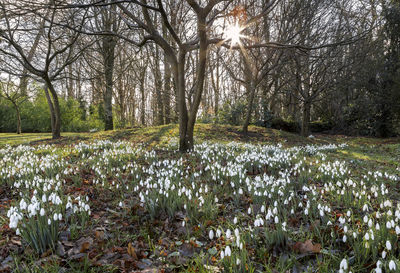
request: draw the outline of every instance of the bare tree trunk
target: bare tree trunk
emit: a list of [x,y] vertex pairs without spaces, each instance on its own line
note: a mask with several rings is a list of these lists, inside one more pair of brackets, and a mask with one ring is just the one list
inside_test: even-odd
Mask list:
[[252,78],[250,82],[248,85],[248,91],[249,95],[248,104],[248,108],[246,113],[246,117],[244,122],[242,130],[244,134],[248,134],[248,128],[253,110],[254,98],[255,98],[256,88],[255,83],[253,79]]
[[157,111],[157,125],[161,125],[164,124],[164,120],[163,101],[161,91],[162,87],[161,76],[159,55],[159,51],[157,46],[155,46],[155,63],[154,70],[155,90],[156,95]]
[[15,110],[16,110],[17,118],[17,132],[15,133],[20,134],[21,134],[21,116],[19,107],[17,103],[13,101],[11,101],[14,106]]
[[112,37],[104,37],[103,47],[104,69],[105,80],[106,86],[105,85],[104,99],[105,121],[105,130],[113,130],[113,120],[112,105],[113,83],[113,75],[115,56],[114,57],[115,44]]
[[21,116],[20,112],[19,107],[16,107],[17,119],[17,134],[21,134]]
[[145,120],[145,102],[146,104],[145,97],[145,87],[144,83],[145,79],[146,71],[145,69],[142,73],[141,81],[140,85],[141,101],[141,123],[144,127],[146,125]]
[[164,107],[165,119],[165,124],[167,124],[171,123],[170,105],[171,87],[171,69],[170,65],[167,60],[165,56],[164,58],[164,104],[163,102]]
[[191,148],[189,143],[190,141],[187,133],[188,127],[188,112],[186,107],[185,94],[185,65],[186,51],[179,51],[178,65],[174,67],[174,76],[176,84],[178,99],[177,104],[178,102],[179,116],[179,150],[182,152],[186,152]]
[[49,106],[51,114],[52,136],[53,139],[57,139],[61,137],[61,121],[60,108],[59,103],[58,96],[54,88],[54,87],[49,79],[46,79],[46,83],[45,92],[46,96]]
[[311,103],[306,100],[303,104],[303,110],[302,121],[301,134],[302,136],[307,137],[309,134],[309,127],[311,108]]
[[189,116],[187,127],[187,136],[188,148],[187,150],[193,149],[194,143],[193,135],[194,133],[194,126],[196,121],[196,117],[201,100],[202,94],[204,90],[205,76],[207,60],[207,55],[208,45],[207,41],[206,16],[199,15],[197,24],[198,28],[199,38],[200,41],[199,44],[198,65],[196,89],[195,94]]

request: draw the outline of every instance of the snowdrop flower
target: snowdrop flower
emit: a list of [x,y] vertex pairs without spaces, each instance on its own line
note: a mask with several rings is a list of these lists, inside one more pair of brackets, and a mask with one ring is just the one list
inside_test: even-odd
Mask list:
[[387,253],[384,249],[382,252],[382,258],[385,259],[386,257]]
[[392,248],[392,246],[390,242],[390,241],[387,240],[386,243],[386,248],[389,252]]
[[44,216],[45,215],[45,211],[44,208],[41,208],[40,212],[40,216]]
[[343,259],[340,264],[340,269],[347,270],[348,268],[348,263],[346,259]]
[[210,240],[213,240],[214,236],[214,234],[213,230],[210,230],[209,235]]
[[234,224],[237,224],[238,220],[237,217],[234,217],[234,222],[233,220]]
[[237,258],[236,261],[236,265],[240,265],[241,262],[239,258]]
[[343,242],[345,243],[347,240],[347,236],[345,234],[343,237]]
[[216,234],[218,238],[221,237],[222,233],[220,229],[217,229]]
[[389,265],[389,269],[394,271],[395,269],[396,271],[396,263],[392,260],[390,260]]
[[27,208],[27,204],[24,199],[21,199],[20,204],[20,208],[21,210],[25,210]]
[[231,233],[230,229],[227,229],[226,234],[227,239],[230,239],[231,237]]
[[221,259],[224,259],[225,253],[224,255],[224,251],[221,251],[220,255]]
[[229,246],[228,245],[225,249],[225,256],[227,257],[231,256],[231,250]]

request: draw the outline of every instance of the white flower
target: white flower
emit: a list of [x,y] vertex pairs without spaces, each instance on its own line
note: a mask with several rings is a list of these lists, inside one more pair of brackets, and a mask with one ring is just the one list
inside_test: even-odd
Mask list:
[[347,240],[347,236],[345,234],[343,237],[343,242],[345,243]]
[[121,200],[119,203],[120,208],[121,207],[123,207],[123,204]]
[[396,270],[396,263],[392,260],[390,260],[389,265],[389,269],[392,270]]
[[53,216],[53,220],[56,221],[57,221],[58,217],[57,213],[56,212]]
[[386,241],[386,248],[389,252],[392,248],[390,241]]
[[230,229],[227,229],[226,234],[227,239],[230,239],[231,237],[231,233]]
[[225,249],[225,256],[229,257],[230,255],[231,257],[231,250],[229,246],[228,245]]
[[224,258],[225,254],[224,256],[224,251],[221,251],[220,255],[221,259],[225,259]]
[[40,216],[44,216],[45,215],[45,211],[44,208],[41,208],[40,211]]
[[237,217],[234,217],[234,222],[233,220],[234,224],[237,224],[238,220]]
[[214,234],[213,230],[210,230],[209,232],[209,236],[210,240],[213,240],[214,236]]
[[340,269],[347,270],[348,268],[348,264],[346,259],[343,259],[340,264]]
[[387,253],[384,249],[382,252],[382,258],[385,259],[386,257]]
[[237,258],[236,261],[236,265],[240,265],[241,262],[239,258]]

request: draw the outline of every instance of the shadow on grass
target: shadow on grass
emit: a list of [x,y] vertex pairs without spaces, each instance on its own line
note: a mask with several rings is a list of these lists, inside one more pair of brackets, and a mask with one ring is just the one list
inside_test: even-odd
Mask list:
[[81,141],[85,141],[89,139],[89,137],[75,136],[70,136],[66,137],[62,137],[58,139],[54,139],[50,138],[43,139],[32,141],[29,142],[30,145],[51,144],[60,145],[66,145],[80,142]]
[[169,131],[175,128],[177,126],[174,124],[169,124],[171,125],[167,125],[160,128],[157,132],[152,134],[152,135],[145,143],[149,145],[156,144],[156,143],[160,143],[162,137]]

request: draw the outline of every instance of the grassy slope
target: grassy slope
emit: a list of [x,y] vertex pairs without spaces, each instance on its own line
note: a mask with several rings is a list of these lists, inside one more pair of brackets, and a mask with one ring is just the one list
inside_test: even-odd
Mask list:
[[[298,135],[278,130],[261,128],[263,127],[250,126],[248,136],[244,136],[241,132],[238,126],[203,124],[198,124],[195,128],[195,141],[200,142],[205,140],[210,141],[216,141],[225,143],[233,141],[258,143],[269,144],[276,144],[280,143],[285,146],[303,145],[312,144],[347,143],[349,146],[336,155],[340,159],[352,159],[356,161],[360,160],[372,167],[393,168],[400,168],[400,138],[379,139],[375,138],[321,135],[315,135],[315,138],[305,138]],[[62,144],[66,144],[73,143],[77,141],[87,141],[99,139],[124,140],[128,140],[137,143],[141,143],[150,148],[156,145],[165,145],[170,141],[178,137],[178,126],[174,124],[151,127],[136,127],[132,129],[90,133],[62,133],[62,139],[58,140],[51,140],[51,133],[27,133],[19,135],[12,133],[0,133],[0,147],[5,145],[34,144],[43,144],[47,143]]]

